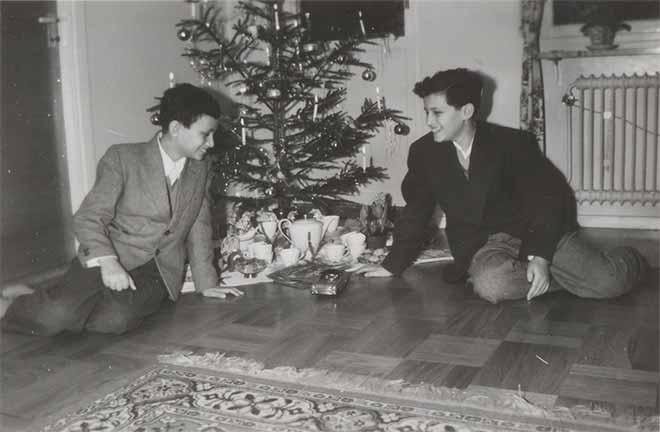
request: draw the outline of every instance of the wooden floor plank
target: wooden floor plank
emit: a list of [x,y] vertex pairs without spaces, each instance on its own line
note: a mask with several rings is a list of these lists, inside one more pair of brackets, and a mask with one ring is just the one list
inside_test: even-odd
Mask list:
[[468,387],[479,370],[479,368],[459,365],[455,365],[433,362],[427,362],[415,360],[404,360],[386,377],[389,379],[401,379],[413,384],[430,384],[436,386],[444,386],[454,388],[464,389]]
[[397,358],[367,354],[342,351],[331,351],[330,353],[316,363],[316,367],[354,374],[381,377],[386,377],[395,369],[402,360],[401,358]]
[[580,323],[549,321],[545,319],[535,319],[533,320],[521,320],[514,326],[505,338],[506,341],[513,342],[547,345],[577,349],[582,347],[584,338],[591,328],[588,324]]
[[444,363],[474,367],[480,367],[484,365],[497,349],[501,342],[493,339],[473,338],[453,336],[438,334],[433,334],[410,353],[407,358],[413,360]]
[[510,389],[515,389],[519,386],[525,391],[549,394],[556,394],[560,383],[568,373],[569,368],[577,356],[577,350],[549,345],[528,344],[508,342],[502,342],[490,359],[483,366],[473,381],[472,384]]
[[370,325],[357,335],[348,346],[347,350],[354,352],[394,357],[404,357],[427,338],[431,333],[439,327],[434,321],[404,318],[397,319],[379,318],[371,322]]

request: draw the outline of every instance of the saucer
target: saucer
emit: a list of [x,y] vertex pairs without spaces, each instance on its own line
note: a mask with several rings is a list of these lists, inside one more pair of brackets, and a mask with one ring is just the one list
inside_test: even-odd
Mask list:
[[348,256],[342,257],[340,260],[334,261],[322,256],[318,256],[317,255],[316,260],[325,265],[334,266],[342,266],[351,265],[354,261],[352,257],[350,255]]
[[615,49],[619,46],[615,44],[611,44],[613,45],[590,45],[586,47],[589,51],[598,51],[613,50]]

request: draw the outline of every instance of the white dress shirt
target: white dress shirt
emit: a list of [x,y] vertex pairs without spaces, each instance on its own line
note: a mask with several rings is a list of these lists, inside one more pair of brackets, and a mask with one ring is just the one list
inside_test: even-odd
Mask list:
[[184,168],[187,159],[184,156],[176,161],[172,160],[170,156],[166,153],[162,146],[161,139],[162,134],[158,133],[157,139],[165,174],[169,181],[170,187],[174,184],[180,176]]

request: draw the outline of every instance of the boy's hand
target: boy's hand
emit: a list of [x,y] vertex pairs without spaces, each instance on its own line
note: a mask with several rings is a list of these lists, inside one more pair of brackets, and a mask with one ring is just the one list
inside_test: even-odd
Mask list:
[[550,284],[549,262],[546,259],[536,255],[528,264],[527,269],[527,280],[532,284],[527,295],[527,299],[528,301],[547,292],[549,288]]
[[100,264],[102,280],[105,286],[114,291],[122,291],[128,289],[136,290],[134,282],[128,273],[119,262],[116,257],[108,257],[100,260],[99,263]]
[[202,295],[206,297],[222,298],[226,298],[228,294],[235,295],[233,296],[239,297],[244,295],[243,292],[235,288],[225,288],[216,287],[210,288],[202,291]]
[[386,269],[380,265],[369,264],[361,267],[354,272],[357,274],[362,274],[366,277],[390,277],[394,275]]

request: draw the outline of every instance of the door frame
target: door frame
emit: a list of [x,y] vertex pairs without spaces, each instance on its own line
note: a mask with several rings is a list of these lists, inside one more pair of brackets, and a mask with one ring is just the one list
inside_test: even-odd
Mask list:
[[92,136],[92,125],[90,87],[87,48],[86,13],[85,2],[65,0],[57,0],[57,11],[59,19],[61,85],[64,129],[72,213],[76,211],[87,193],[91,188],[94,182],[96,161]]

